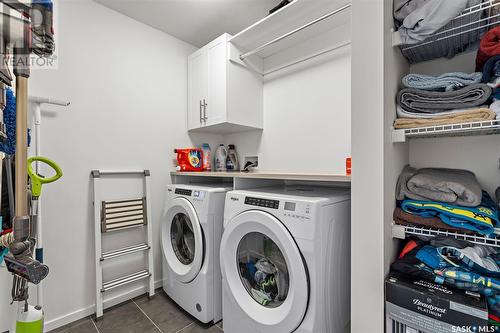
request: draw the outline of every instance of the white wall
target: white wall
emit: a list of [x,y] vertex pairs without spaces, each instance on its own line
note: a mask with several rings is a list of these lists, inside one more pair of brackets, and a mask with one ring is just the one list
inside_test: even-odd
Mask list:
[[345,158],[351,155],[351,117],[350,95],[351,91],[350,70],[350,47],[345,47],[334,52],[326,57],[297,66],[266,79],[264,85],[264,130],[227,135],[223,138],[226,144],[234,143],[242,161],[245,156],[259,156],[259,171],[300,172],[345,173]]
[[[30,94],[70,100],[72,105],[65,110],[43,113],[42,153],[60,163],[65,176],[56,183],[46,186],[43,193],[44,233],[46,261],[51,271],[45,282],[45,309],[49,329],[94,312],[94,257],[93,220],[90,170],[95,169],[150,169],[152,174],[152,219],[155,241],[155,263],[156,281],[161,277],[158,225],[163,205],[163,188],[170,180],[169,173],[172,169],[173,148],[177,146],[189,146],[200,141],[198,137],[188,137],[186,129],[187,87],[187,55],[194,51],[194,47],[88,0],[62,1],[57,9],[59,24],[55,29],[58,34],[59,66],[58,70],[34,71],[30,81]],[[9,328],[10,276],[2,269],[0,276],[0,332]],[[204,141],[216,138],[204,136]]]

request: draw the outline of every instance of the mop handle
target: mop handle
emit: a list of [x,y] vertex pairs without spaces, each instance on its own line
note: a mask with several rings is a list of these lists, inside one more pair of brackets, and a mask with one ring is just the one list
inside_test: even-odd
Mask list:
[[[36,157],[30,157],[27,162],[28,162],[28,174],[32,182],[32,193],[33,197],[37,198],[41,195],[42,185],[43,184],[51,183],[57,180],[62,177],[63,173],[60,167],[53,161],[47,158],[38,156]],[[32,165],[33,162],[43,162],[49,166],[55,171],[55,175],[51,177],[46,178],[34,172]]]

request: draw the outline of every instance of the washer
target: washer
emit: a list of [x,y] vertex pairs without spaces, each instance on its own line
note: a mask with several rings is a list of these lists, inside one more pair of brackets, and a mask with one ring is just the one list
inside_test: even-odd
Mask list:
[[166,193],[166,200],[161,229],[161,242],[163,257],[163,289],[175,302],[201,322],[219,322],[222,318],[221,280],[219,252],[222,233],[224,202],[226,192],[231,189],[223,185],[177,185],[168,185]]
[[228,192],[225,205],[224,226],[220,255],[223,287],[223,305],[224,331],[228,333],[251,332],[348,332],[350,323],[350,192],[344,189],[312,188],[289,188],[263,188],[256,190],[241,190]]

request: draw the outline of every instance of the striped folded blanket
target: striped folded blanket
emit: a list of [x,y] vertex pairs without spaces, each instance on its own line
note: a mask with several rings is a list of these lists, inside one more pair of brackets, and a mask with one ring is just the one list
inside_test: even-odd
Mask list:
[[459,89],[466,86],[479,83],[482,81],[483,73],[479,72],[471,73],[453,72],[451,73],[447,73],[439,76],[435,76],[419,74],[409,74],[402,78],[403,85],[407,88],[413,88],[430,91],[449,91]]
[[452,205],[441,202],[413,200],[406,199],[401,202],[401,209],[408,213],[418,215],[422,217],[439,217],[445,223],[454,227],[474,231],[483,235],[490,235],[495,232],[494,228],[500,224],[498,218],[498,212],[495,204],[487,192],[483,191],[482,200],[481,204],[476,207],[469,207]]
[[394,123],[394,128],[399,129],[404,129],[425,127],[466,123],[484,121],[492,120],[496,119],[497,114],[488,108],[479,108],[477,109],[464,110],[457,112],[452,112],[447,115],[434,115],[428,118],[419,117],[415,118],[397,118]]

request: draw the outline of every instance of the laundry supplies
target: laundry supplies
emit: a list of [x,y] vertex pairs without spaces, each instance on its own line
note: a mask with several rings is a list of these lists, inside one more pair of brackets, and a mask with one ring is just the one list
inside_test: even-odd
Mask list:
[[176,155],[178,165],[177,168],[178,171],[203,171],[203,153],[201,149],[195,148],[185,148],[183,149],[175,149],[174,152]]
[[228,154],[228,152],[226,148],[223,144],[220,144],[216,151],[215,156],[215,171],[226,171],[227,169],[226,165]]
[[429,168],[415,169],[410,166],[406,166],[402,171],[397,182],[396,196],[397,200],[402,200],[406,198],[415,200],[440,201],[446,203],[471,207],[478,206],[481,202],[483,194],[480,186],[475,176],[472,172],[466,170],[437,168]]
[[483,73],[479,72],[471,73],[471,74],[459,72],[455,72],[451,73],[447,73],[437,76],[418,74],[409,74],[402,78],[403,85],[407,88],[412,88],[430,91],[447,91],[456,90],[472,84],[480,83],[483,77]]
[[229,146],[228,144],[228,154],[226,160],[226,167],[228,171],[239,171],[240,169],[239,159],[234,145],[230,144]]
[[211,148],[209,144],[208,143],[204,143],[201,145],[201,149],[203,153],[203,171],[211,171],[212,167],[212,159]]

